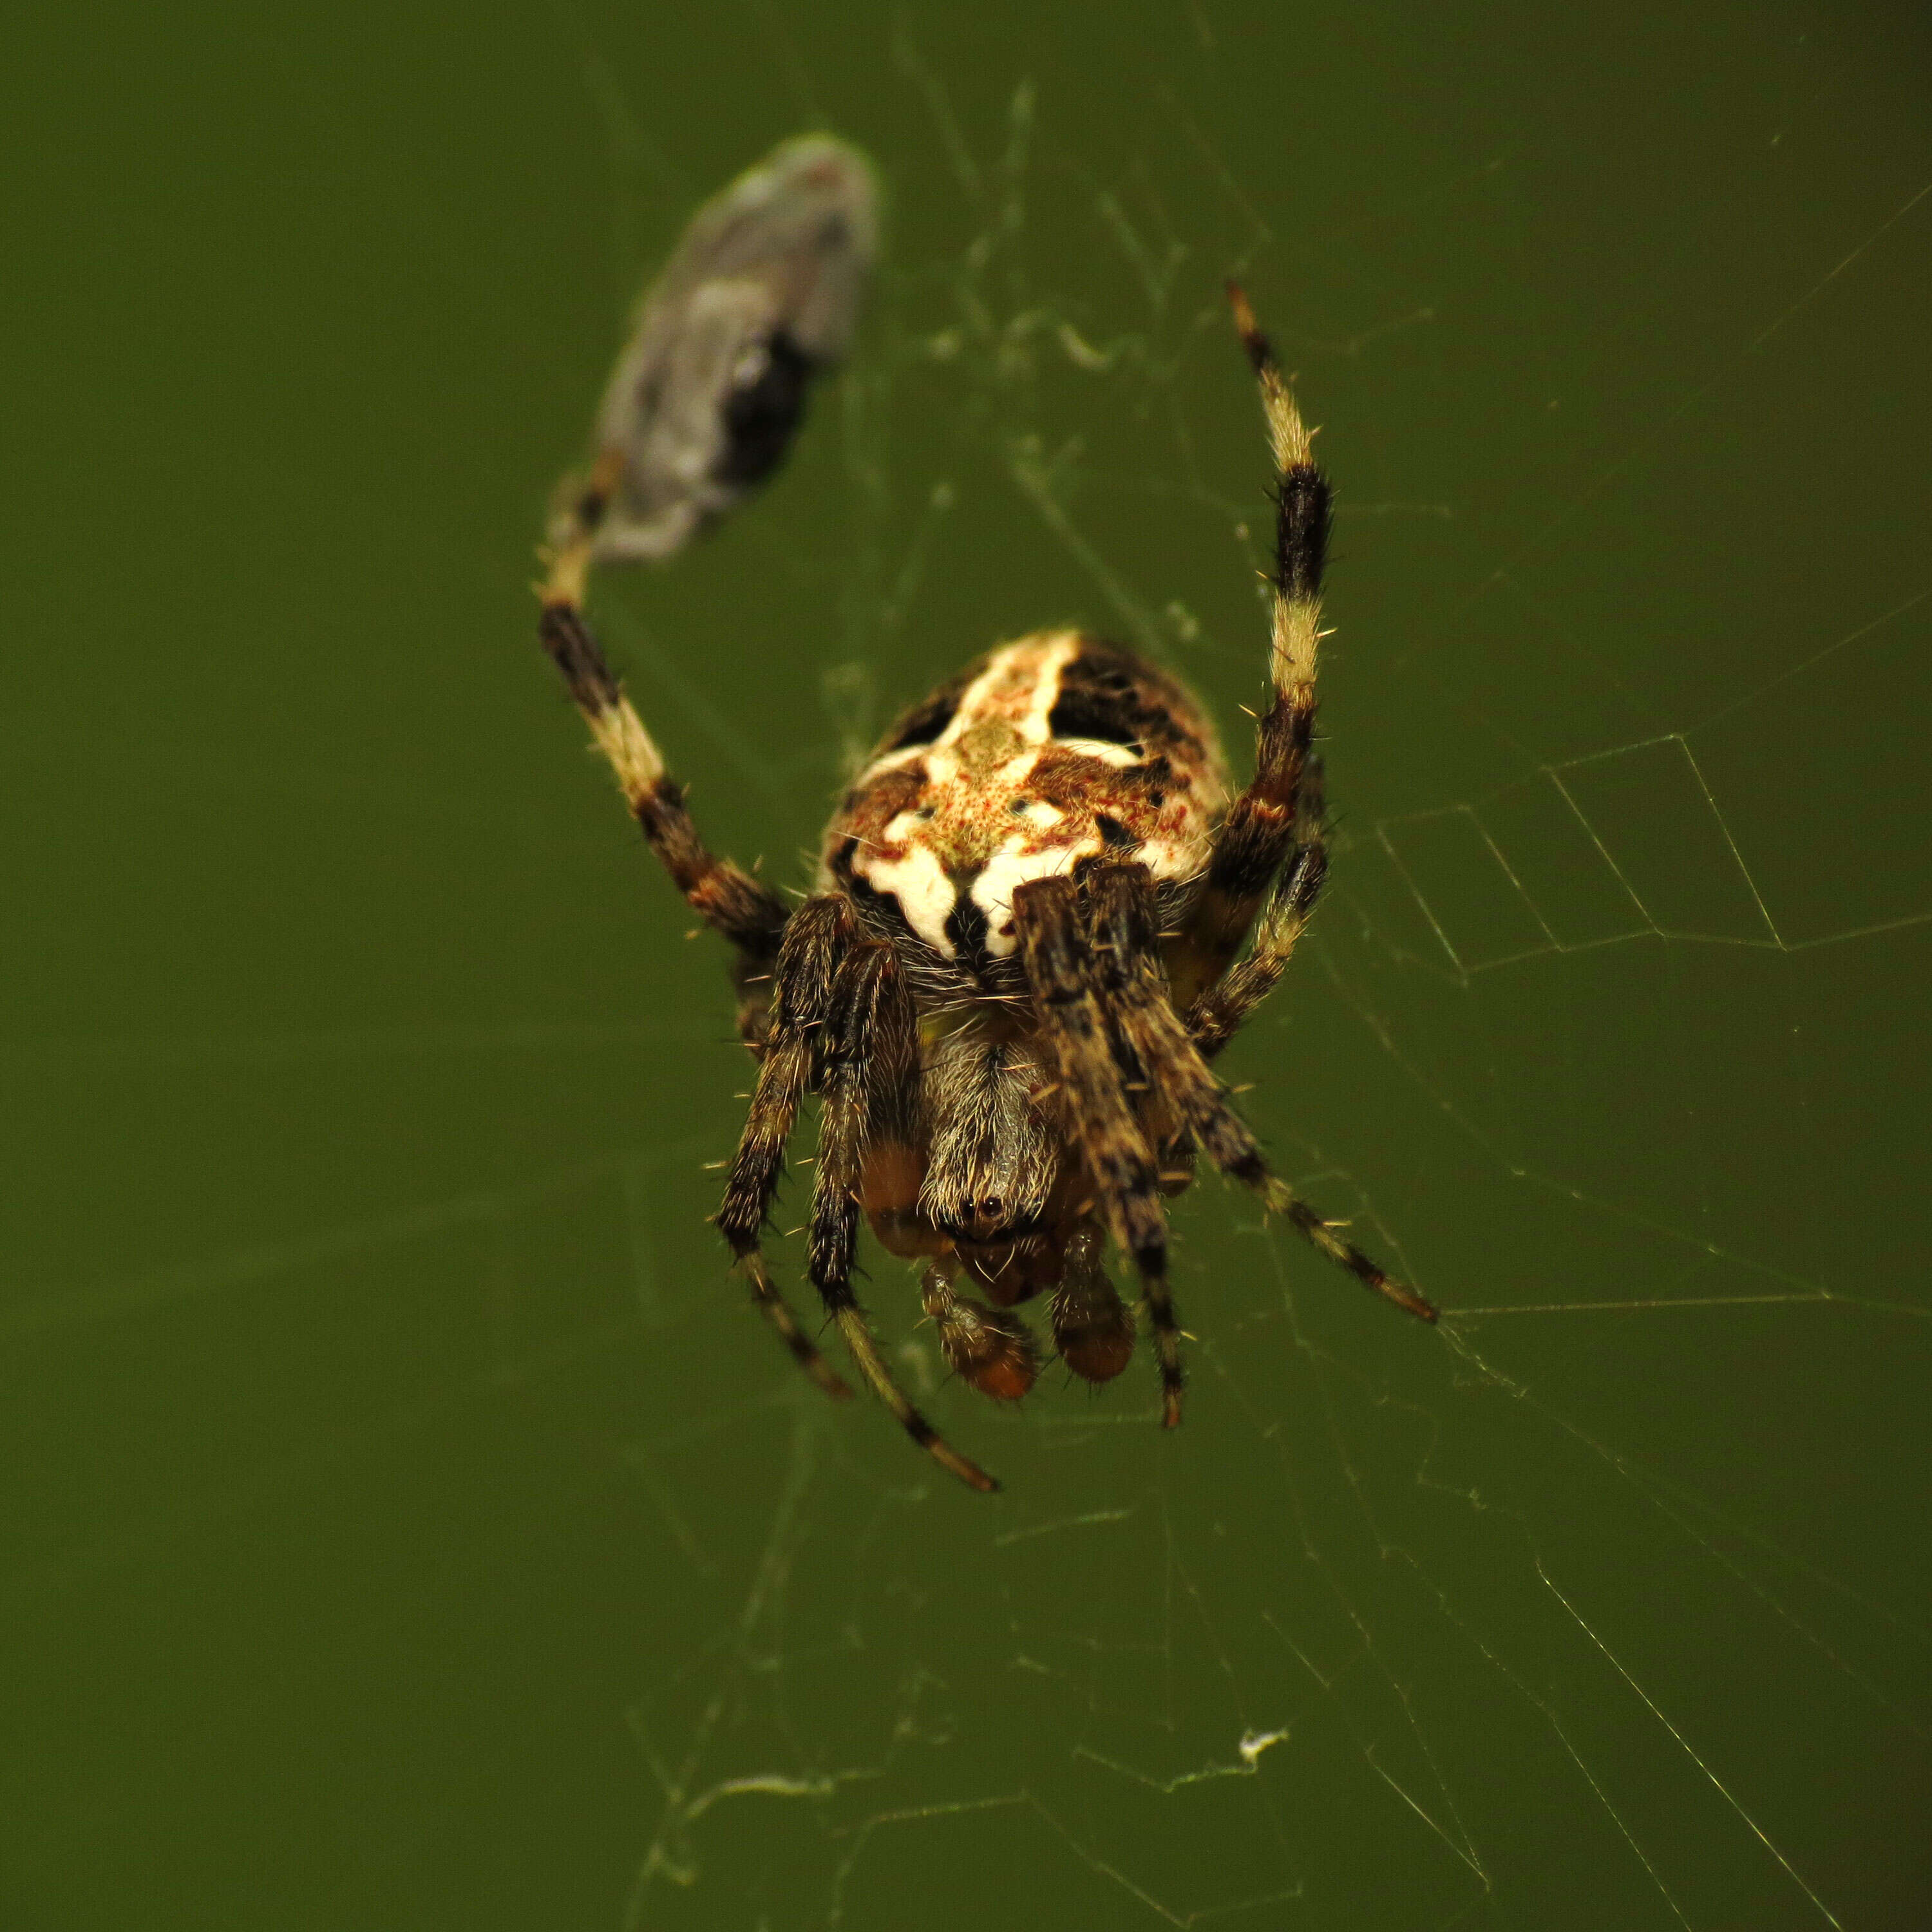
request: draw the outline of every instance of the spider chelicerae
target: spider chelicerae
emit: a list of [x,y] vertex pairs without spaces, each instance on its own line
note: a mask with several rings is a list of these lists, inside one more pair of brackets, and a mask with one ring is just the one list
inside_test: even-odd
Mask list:
[[[716,1220],[753,1296],[801,1366],[832,1395],[848,1395],[774,1282],[762,1245],[802,1100],[815,1094],[820,1112],[807,1240],[810,1277],[860,1372],[916,1444],[976,1490],[998,1484],[938,1433],[902,1390],[881,1355],[852,1284],[861,1214],[888,1252],[922,1263],[922,1301],[952,1369],[986,1396],[1017,1401],[1035,1382],[1042,1349],[1018,1306],[1043,1296],[1052,1348],[1075,1374],[1096,1384],[1119,1375],[1132,1358],[1137,1322],[1102,1264],[1109,1239],[1136,1271],[1160,1372],[1163,1424],[1180,1421],[1184,1381],[1180,1334],[1169,1284],[1165,1198],[1189,1184],[1196,1154],[1252,1190],[1322,1253],[1401,1309],[1432,1322],[1435,1307],[1394,1281],[1273,1173],[1210,1063],[1280,978],[1322,886],[1326,867],[1322,764],[1313,748],[1317,644],[1331,494],[1288,386],[1240,289],[1229,285],[1235,323],[1257,379],[1276,472],[1270,686],[1252,782],[1233,795],[1210,723],[1173,676],[1120,647],[1071,630],[1036,633],[994,649],[901,716],[844,794],[826,830],[814,890],[795,905],[702,843],[676,784],[584,617],[586,575],[612,526],[637,512],[621,434],[566,501],[554,526],[540,633],[646,837],[686,900],[733,949],[740,1034],[758,1066],[755,1090]],[[727,426],[704,474],[729,486],[713,512],[775,465],[797,419],[805,374],[826,360],[787,337],[738,356],[720,394]]]

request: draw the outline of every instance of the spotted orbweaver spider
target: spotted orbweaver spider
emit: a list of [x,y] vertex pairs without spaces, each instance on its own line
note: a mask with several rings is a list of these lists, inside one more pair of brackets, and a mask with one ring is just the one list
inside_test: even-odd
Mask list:
[[[1315,1247],[1400,1308],[1432,1323],[1436,1308],[1385,1273],[1272,1172],[1210,1064],[1281,976],[1322,886],[1326,866],[1321,760],[1313,752],[1318,614],[1331,496],[1287,383],[1240,289],[1229,285],[1235,324],[1256,376],[1277,475],[1270,706],[1259,723],[1256,777],[1233,796],[1211,724],[1170,673],[1076,631],[1040,632],[994,649],[900,717],[844,795],[826,830],[814,890],[796,907],[701,843],[676,784],[584,618],[586,578],[594,556],[664,554],[775,466],[798,419],[806,376],[837,356],[870,244],[869,178],[852,151],[823,140],[792,143],[702,214],[646,308],[640,339],[704,280],[692,264],[735,246],[748,260],[743,204],[765,184],[759,260],[736,266],[741,341],[719,358],[709,445],[683,464],[686,500],[712,486],[711,502],[664,508],[639,477],[638,371],[620,363],[596,463],[554,523],[540,633],[646,838],[688,902],[734,948],[740,1032],[759,1071],[717,1221],[754,1299],[801,1366],[832,1396],[848,1396],[775,1284],[761,1246],[802,1098],[817,1094],[821,1111],[808,1234],[810,1276],[860,1372],[916,1443],[976,1490],[998,1484],[940,1436],[897,1385],[855,1297],[852,1276],[860,1212],[889,1252],[924,1262],[921,1299],[952,1370],[984,1395],[1013,1402],[1035,1382],[1040,1347],[1017,1307],[1043,1294],[1052,1348],[1074,1374],[1097,1384],[1120,1374],[1134,1350],[1136,1321],[1102,1265],[1109,1238],[1137,1272],[1160,1376],[1164,1425],[1180,1422],[1184,1377],[1162,1199],[1187,1186],[1197,1150],[1277,1210]],[[650,516],[677,526],[653,549]],[[738,196],[737,229],[718,212]]]

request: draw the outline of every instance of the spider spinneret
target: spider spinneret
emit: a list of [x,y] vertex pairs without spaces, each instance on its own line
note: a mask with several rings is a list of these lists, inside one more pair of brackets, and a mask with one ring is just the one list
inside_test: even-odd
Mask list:
[[[860,1216],[888,1252],[924,1263],[920,1298],[951,1367],[982,1394],[1016,1401],[1036,1381],[1041,1347],[1018,1307],[1043,1295],[1052,1348],[1083,1380],[1108,1382],[1132,1359],[1137,1322],[1102,1264],[1110,1239],[1135,1271],[1160,1372],[1163,1423],[1178,1424],[1184,1376],[1168,1271],[1165,1198],[1188,1185],[1197,1154],[1253,1190],[1323,1253],[1411,1315],[1434,1322],[1434,1306],[1388,1276],[1274,1174],[1209,1064],[1280,977],[1321,889],[1326,867],[1321,761],[1312,749],[1319,606],[1331,497],[1291,393],[1241,291],[1229,286],[1237,326],[1257,378],[1277,472],[1270,704],[1258,726],[1256,777],[1234,791],[1205,714],[1172,675],[1117,646],[1071,631],[1037,633],[995,649],[902,716],[845,794],[827,827],[814,892],[795,908],[703,844],[658,752],[582,616],[592,558],[640,554],[635,537],[606,549],[605,516],[666,411],[701,458],[683,506],[652,500],[657,526],[689,532],[773,466],[796,422],[807,374],[784,349],[710,358],[697,392],[656,392],[608,435],[591,476],[558,513],[540,632],[647,838],[688,901],[734,948],[741,1035],[759,1065],[755,1090],[717,1220],[756,1300],[800,1364],[832,1394],[848,1394],[772,1280],[762,1246],[801,1102],[816,1095],[820,1114],[807,1243],[810,1277],[861,1374],[917,1443],[975,1489],[998,1484],[944,1439],[904,1395],[881,1357],[852,1284]],[[716,316],[696,235],[728,237],[736,314],[796,346],[787,306],[824,299],[814,248],[854,301],[854,236],[871,236],[869,177],[851,151],[824,141],[792,143],[701,214],[639,328],[674,362],[679,316]],[[772,415],[773,368],[786,371],[782,422]]]

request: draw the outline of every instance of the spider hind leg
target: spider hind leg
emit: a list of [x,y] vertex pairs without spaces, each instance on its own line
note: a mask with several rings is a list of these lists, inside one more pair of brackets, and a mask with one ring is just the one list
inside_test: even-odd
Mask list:
[[1438,1312],[1423,1296],[1391,1278],[1270,1170],[1256,1140],[1170,1003],[1160,958],[1152,885],[1144,866],[1094,866],[1084,875],[1090,898],[1094,958],[1116,1049],[1140,1076],[1148,1091],[1219,1169],[1256,1192],[1271,1210],[1281,1213],[1306,1240],[1374,1292],[1417,1318],[1433,1324]]

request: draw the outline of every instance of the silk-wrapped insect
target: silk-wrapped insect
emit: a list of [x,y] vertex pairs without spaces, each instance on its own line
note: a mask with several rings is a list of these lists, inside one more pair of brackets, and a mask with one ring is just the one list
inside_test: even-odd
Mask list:
[[554,551],[598,562],[666,559],[734,506],[781,464],[799,427],[811,382],[844,356],[853,334],[878,245],[878,194],[871,167],[856,149],[826,136],[808,136],[785,142],[705,205],[689,224],[670,260],[645,294],[598,412],[591,464],[560,489],[548,533]]

